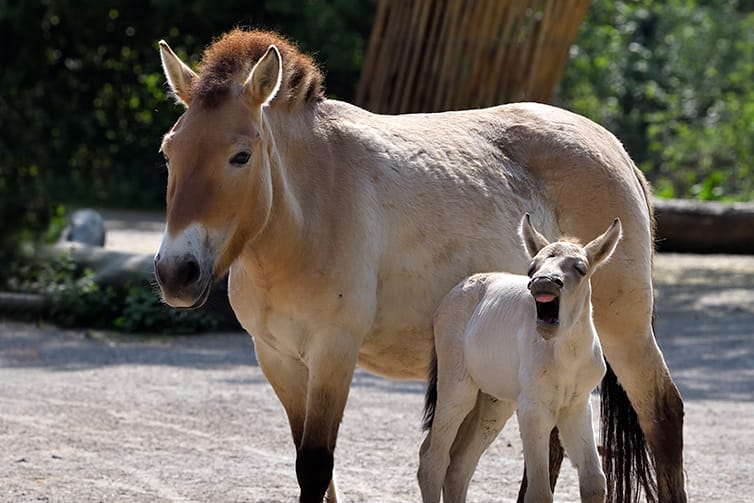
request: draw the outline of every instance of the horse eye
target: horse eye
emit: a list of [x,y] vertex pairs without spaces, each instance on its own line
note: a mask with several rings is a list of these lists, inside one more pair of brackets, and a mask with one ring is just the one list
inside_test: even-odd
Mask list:
[[574,266],[574,267],[579,274],[583,276],[586,275],[587,271],[586,265],[582,262],[577,262]]
[[236,154],[230,159],[230,163],[234,165],[241,166],[247,164],[250,159],[251,155],[249,152],[240,152]]

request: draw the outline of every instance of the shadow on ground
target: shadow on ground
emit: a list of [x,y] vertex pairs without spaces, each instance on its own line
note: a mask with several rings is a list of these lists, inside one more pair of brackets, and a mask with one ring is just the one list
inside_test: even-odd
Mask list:
[[7,368],[42,367],[57,371],[70,371],[117,365],[160,365],[189,367],[201,369],[247,365],[257,365],[250,337],[244,333],[212,334],[189,336],[144,336],[122,335],[109,332],[63,330],[50,326],[34,327],[30,324],[4,323],[5,334],[0,337],[0,365]]
[[716,257],[670,256],[670,261],[657,282],[658,303],[656,332],[674,379],[686,400],[704,399],[715,400],[754,401],[754,301],[754,260],[750,258]]

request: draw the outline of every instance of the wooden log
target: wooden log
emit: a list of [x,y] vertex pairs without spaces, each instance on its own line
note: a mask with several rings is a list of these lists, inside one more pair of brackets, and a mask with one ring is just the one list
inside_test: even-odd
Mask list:
[[654,203],[657,226],[657,251],[666,252],[736,254],[754,254],[754,203],[733,203],[703,202],[687,200],[665,200],[655,199]]

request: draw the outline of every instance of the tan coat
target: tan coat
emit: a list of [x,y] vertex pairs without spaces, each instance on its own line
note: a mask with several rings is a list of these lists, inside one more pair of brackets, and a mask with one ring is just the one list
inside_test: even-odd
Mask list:
[[[522,273],[528,262],[516,239],[517,224],[526,211],[549,240],[565,233],[584,240],[599,233],[617,216],[624,224],[624,240],[612,260],[593,277],[594,317],[607,359],[629,395],[660,471],[659,491],[671,500],[683,501],[681,402],[653,336],[651,321],[653,305],[652,279],[653,221],[646,182],[613,134],[585,118],[547,105],[524,103],[470,111],[383,117],[321,95],[321,76],[309,61],[279,37],[234,31],[209,48],[198,75],[181,62],[163,42],[161,56],[171,88],[188,109],[164,139],[162,149],[169,161],[166,233],[155,261],[157,277],[167,304],[190,308],[203,304],[212,282],[230,270],[229,295],[235,313],[254,339],[259,363],[286,409],[298,453],[297,471],[303,499],[317,500],[325,490],[336,493],[326,466],[330,463],[355,364],[388,378],[425,379],[432,346],[431,316],[442,298],[460,279],[474,272],[499,270]],[[666,431],[655,419],[659,414],[672,418]],[[668,434],[677,439],[665,450]]]

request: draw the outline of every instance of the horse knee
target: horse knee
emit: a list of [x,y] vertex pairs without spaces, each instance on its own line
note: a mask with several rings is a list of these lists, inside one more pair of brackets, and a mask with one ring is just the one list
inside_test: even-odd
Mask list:
[[603,503],[606,499],[607,494],[606,477],[601,473],[597,473],[583,478],[580,483],[580,496],[582,502],[591,503]]
[[670,383],[655,397],[653,420],[647,424],[649,432],[648,439],[654,450],[658,447],[663,446],[655,454],[656,463],[678,462],[677,458],[683,448],[683,436],[684,404],[680,393],[675,385]]
[[301,503],[322,503],[332,477],[334,462],[333,452],[325,447],[311,448],[303,447],[298,450],[296,462],[296,473],[301,493],[300,500]]

